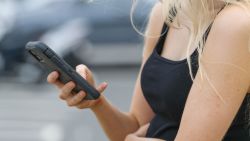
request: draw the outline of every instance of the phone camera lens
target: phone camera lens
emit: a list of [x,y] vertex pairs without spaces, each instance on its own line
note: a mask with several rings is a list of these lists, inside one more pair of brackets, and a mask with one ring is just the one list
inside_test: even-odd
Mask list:
[[32,51],[31,50],[29,51],[32,56],[40,62],[44,61],[43,60],[42,58],[37,55]]
[[40,57],[36,55],[36,59],[41,62],[43,59]]

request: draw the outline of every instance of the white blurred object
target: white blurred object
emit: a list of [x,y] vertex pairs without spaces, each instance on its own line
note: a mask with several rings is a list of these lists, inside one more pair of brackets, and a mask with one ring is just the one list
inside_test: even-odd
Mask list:
[[84,2],[90,3],[94,2],[94,0],[81,0]]
[[83,40],[85,38],[89,31],[88,32],[88,27],[86,23],[81,19],[76,19],[66,23],[61,26],[57,27],[57,28],[50,31],[43,35],[40,39],[42,41],[49,45],[57,54],[61,56],[65,55],[68,51],[73,49],[72,47]]
[[46,126],[43,128],[42,129],[40,133],[40,135],[43,141],[62,141],[64,137],[63,134],[63,129],[60,125],[56,124],[52,123],[54,124],[50,124]]
[[17,11],[17,5],[16,1],[12,0],[1,0],[0,3],[0,41],[6,33],[11,29],[15,21],[15,19]]
[[52,3],[59,1],[58,2],[63,1],[61,0],[34,0],[36,1],[32,0],[24,0],[23,3],[22,2],[24,8],[29,11],[37,10],[45,7]]

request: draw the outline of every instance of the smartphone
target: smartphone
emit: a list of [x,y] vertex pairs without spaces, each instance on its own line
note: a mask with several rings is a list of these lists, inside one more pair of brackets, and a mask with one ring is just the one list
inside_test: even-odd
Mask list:
[[34,41],[36,42],[28,42],[26,45],[26,49],[30,55],[34,57],[49,73],[56,71],[59,73],[59,79],[64,85],[68,82],[73,81],[76,85],[72,92],[77,93],[81,90],[85,91],[88,95],[83,99],[90,100],[94,100],[98,99],[100,95],[98,91],[93,87],[82,77],[68,64],[61,58],[49,47],[45,44],[39,41]]

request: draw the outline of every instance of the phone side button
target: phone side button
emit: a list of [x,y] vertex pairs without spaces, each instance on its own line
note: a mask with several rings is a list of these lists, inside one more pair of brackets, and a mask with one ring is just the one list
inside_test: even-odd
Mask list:
[[67,69],[69,73],[73,74],[74,73],[72,69],[69,68]]
[[52,57],[53,61],[57,64],[58,67],[61,67],[65,68],[64,64],[57,58],[56,57]]
[[48,49],[44,52],[45,54],[48,58],[52,58],[53,57],[53,53]]

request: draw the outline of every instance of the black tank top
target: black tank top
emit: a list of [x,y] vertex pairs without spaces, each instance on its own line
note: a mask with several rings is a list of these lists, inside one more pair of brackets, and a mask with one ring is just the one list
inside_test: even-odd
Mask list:
[[[150,121],[150,126],[147,132],[146,137],[158,138],[169,141],[174,141],[179,127],[186,100],[190,89],[193,83],[188,69],[187,58],[179,61],[175,61],[165,58],[160,55],[162,51],[166,36],[169,28],[165,23],[162,29],[163,36],[161,36],[155,48],[143,67],[141,75],[141,85],[144,96],[154,112],[155,116],[151,122]],[[223,141],[250,141],[249,131],[249,127],[246,119],[245,120],[248,104],[247,100],[250,98],[250,94],[247,95],[238,112],[231,126],[225,136]],[[191,55],[191,62],[194,78],[198,69],[198,52],[197,48]],[[209,27],[204,37],[206,39],[210,30]]]

